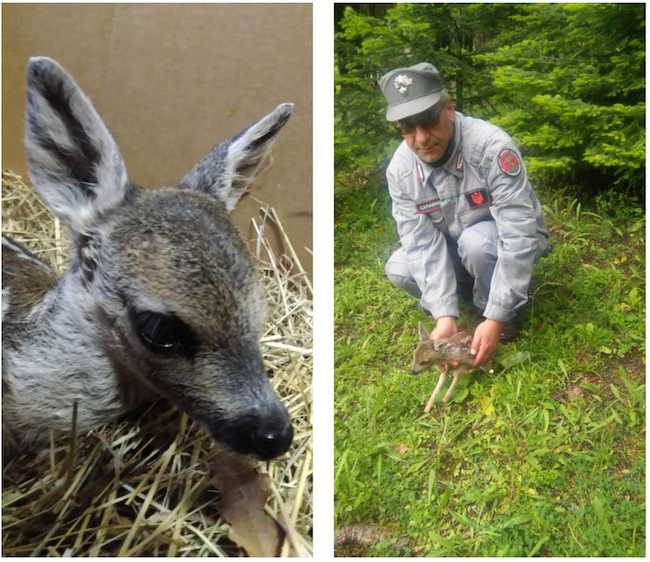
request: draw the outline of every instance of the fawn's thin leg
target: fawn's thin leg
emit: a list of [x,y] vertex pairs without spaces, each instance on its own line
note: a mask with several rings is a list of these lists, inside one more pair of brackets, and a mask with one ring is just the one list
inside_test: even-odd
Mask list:
[[453,380],[449,388],[442,401],[443,403],[447,403],[451,397],[453,391],[457,383],[459,378],[464,374],[467,369],[462,366],[458,366],[460,367],[456,368]]
[[432,408],[435,402],[435,400],[441,388],[446,380],[447,376],[447,372],[443,372],[440,376],[439,380],[435,389],[424,409],[424,413],[428,413]]

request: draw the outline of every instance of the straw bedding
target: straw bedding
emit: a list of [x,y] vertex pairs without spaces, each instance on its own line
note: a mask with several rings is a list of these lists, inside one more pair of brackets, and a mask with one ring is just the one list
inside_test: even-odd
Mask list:
[[[202,427],[169,403],[162,400],[127,415],[118,422],[104,426],[69,443],[53,443],[39,454],[16,456],[3,464],[3,556],[240,556],[246,553],[228,538],[229,527],[215,507],[219,499],[213,476],[215,464],[231,462],[217,448]],[[312,288],[273,209],[264,209],[262,220],[252,222],[256,237],[254,245],[270,307],[262,343],[265,364],[274,374],[272,384],[290,413],[295,433],[294,443],[285,459],[256,465],[258,472],[269,473],[272,494],[265,508],[287,531],[280,555],[311,556],[312,498]],[[66,267],[68,244],[65,232],[34,191],[17,176],[5,170],[2,181],[3,231],[22,243],[62,273]],[[280,230],[291,259],[286,256],[276,259],[265,238],[266,229]]]

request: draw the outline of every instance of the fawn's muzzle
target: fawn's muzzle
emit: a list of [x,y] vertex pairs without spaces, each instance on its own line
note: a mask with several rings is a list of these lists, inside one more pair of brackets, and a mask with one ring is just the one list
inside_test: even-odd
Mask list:
[[293,440],[293,431],[287,411],[280,403],[272,411],[264,414],[256,413],[245,415],[230,423],[226,433],[221,427],[215,427],[212,432],[218,440],[223,442],[236,453],[252,456],[260,460],[270,460],[287,452]]

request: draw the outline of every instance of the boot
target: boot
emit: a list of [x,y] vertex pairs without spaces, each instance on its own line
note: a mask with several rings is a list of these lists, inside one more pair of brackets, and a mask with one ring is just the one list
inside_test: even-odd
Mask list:
[[520,323],[516,315],[514,318],[504,323],[500,337],[500,343],[507,343],[517,338],[519,334]]

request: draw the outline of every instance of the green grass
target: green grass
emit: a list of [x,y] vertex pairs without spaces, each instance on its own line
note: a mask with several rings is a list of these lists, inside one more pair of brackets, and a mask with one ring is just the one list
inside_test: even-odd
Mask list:
[[[555,248],[553,254],[537,263],[534,274],[536,286],[531,305],[522,316],[522,337],[498,350],[496,374],[481,372],[459,383],[451,404],[436,404],[431,415],[421,413],[439,376],[435,369],[415,377],[408,374],[419,320],[431,326],[433,320],[414,308],[415,300],[393,287],[384,275],[383,265],[399,242],[390,212],[390,199],[378,182],[359,175],[341,179],[336,205],[335,250],[335,514],[337,526],[358,522],[383,526],[393,538],[363,551],[364,555],[399,556],[395,542],[404,538],[421,554],[432,556],[645,556],[645,221],[640,203],[609,192],[587,205],[568,192],[540,194]],[[472,329],[480,320],[465,306],[460,323]]]

